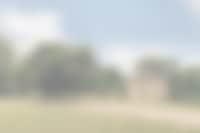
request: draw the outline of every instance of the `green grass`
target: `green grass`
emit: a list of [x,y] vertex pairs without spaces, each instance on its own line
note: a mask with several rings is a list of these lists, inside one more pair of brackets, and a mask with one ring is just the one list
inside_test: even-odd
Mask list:
[[24,106],[14,106],[11,105],[7,106],[1,106],[0,111],[0,133],[200,133],[200,130],[188,129],[181,127],[177,127],[164,123],[156,123],[149,121],[145,121],[132,118],[125,118],[103,114],[90,113],[78,110],[79,109],[65,108],[42,107],[36,106],[32,107],[31,105],[27,106],[23,105]]

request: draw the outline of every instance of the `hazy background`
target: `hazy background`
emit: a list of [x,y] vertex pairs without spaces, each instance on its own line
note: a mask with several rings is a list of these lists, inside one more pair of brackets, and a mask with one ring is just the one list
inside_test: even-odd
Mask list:
[[199,127],[200,121],[199,105],[200,101],[200,60],[199,45],[200,41],[199,37],[200,31],[200,1],[196,0],[103,0],[12,0],[0,1],[0,119],[0,131],[7,133],[20,132],[28,132],[33,133],[37,132],[52,133],[56,132],[89,133],[131,133],[135,132],[140,133],[196,133],[200,131]]

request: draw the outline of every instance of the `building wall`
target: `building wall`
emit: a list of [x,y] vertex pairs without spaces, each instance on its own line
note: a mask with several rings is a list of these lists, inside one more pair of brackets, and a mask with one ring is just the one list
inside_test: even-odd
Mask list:
[[130,99],[137,102],[162,102],[166,100],[167,100],[168,94],[168,87],[166,81],[156,77],[137,77],[130,81],[130,83],[128,91]]

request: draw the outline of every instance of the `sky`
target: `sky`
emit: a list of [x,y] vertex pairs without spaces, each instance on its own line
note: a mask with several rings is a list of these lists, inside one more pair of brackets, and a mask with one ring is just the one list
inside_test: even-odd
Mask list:
[[132,68],[132,62],[136,61],[141,56],[145,54],[151,53],[155,54],[159,53],[172,55],[182,59],[183,61],[191,63],[196,62],[200,62],[199,56],[200,42],[199,36],[200,34],[200,0],[5,0],[0,0],[0,23],[1,32],[6,35],[11,37],[16,42],[16,46],[20,53],[25,53],[36,45],[35,41],[48,38],[62,40],[72,40],[89,42],[97,51],[98,55],[104,63],[114,65],[124,72],[129,72]]

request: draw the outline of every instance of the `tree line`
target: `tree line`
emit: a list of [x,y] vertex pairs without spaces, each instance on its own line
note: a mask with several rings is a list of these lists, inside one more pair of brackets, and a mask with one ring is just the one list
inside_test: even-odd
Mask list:
[[[94,52],[88,47],[76,47],[72,44],[62,44],[50,41],[43,42],[31,53],[21,60],[19,61],[16,59],[15,50],[9,42],[1,41],[0,46],[0,96],[38,96],[44,98],[51,98],[71,97],[92,95],[97,96],[108,96],[117,95],[126,96],[126,79],[115,69],[102,66],[97,60]],[[146,74],[156,75],[167,81],[169,88],[169,99],[173,101],[186,102],[193,102],[198,103],[200,100],[200,66],[192,66],[185,67],[172,58],[158,56],[155,57],[143,57],[136,65],[136,71]]]
[[51,98],[73,97],[87,95],[93,95],[97,96],[112,95],[112,94],[117,95],[121,93],[123,84],[122,76],[113,68],[104,67],[97,62],[95,55],[92,50],[88,47],[76,47],[72,45],[68,44],[60,44],[57,42],[47,41],[41,43],[38,48],[37,48],[31,53],[25,57],[24,57],[22,61],[17,61],[15,57],[14,50],[9,43],[4,42],[0,43],[0,95],[5,96],[38,96],[44,98]]

